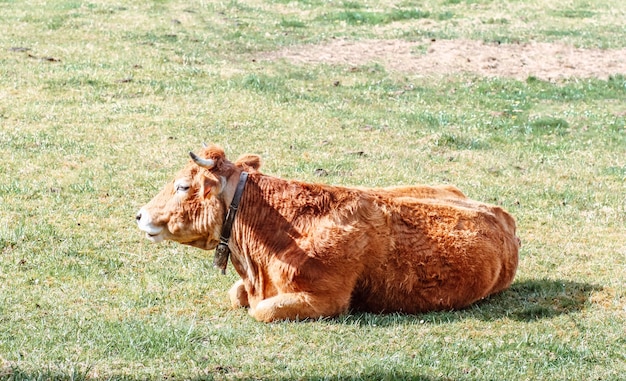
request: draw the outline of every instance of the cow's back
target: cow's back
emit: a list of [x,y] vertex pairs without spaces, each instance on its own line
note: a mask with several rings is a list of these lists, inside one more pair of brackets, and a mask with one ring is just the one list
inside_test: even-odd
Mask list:
[[501,208],[456,196],[444,198],[393,197],[385,199],[381,208],[386,209],[389,216],[392,243],[388,249],[386,260],[372,265],[364,270],[352,295],[352,308],[374,312],[387,311],[402,311],[412,313],[434,310],[462,308],[482,298],[505,289],[511,284],[517,268],[519,241],[515,234],[515,223],[512,217]]
[[423,199],[439,199],[456,198],[465,199],[466,197],[461,190],[454,186],[450,185],[437,185],[433,186],[427,185],[412,185],[408,186],[396,186],[381,188],[356,188],[380,198],[385,198],[408,197]]

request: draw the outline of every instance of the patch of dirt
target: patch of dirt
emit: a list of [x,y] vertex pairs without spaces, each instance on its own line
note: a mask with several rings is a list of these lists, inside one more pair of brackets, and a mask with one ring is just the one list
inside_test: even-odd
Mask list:
[[422,42],[411,42],[400,40],[372,40],[352,41],[339,39],[324,45],[309,45],[294,47],[269,53],[257,58],[261,60],[270,60],[283,59],[296,64],[322,63],[358,66],[375,63],[382,65],[386,70],[412,74],[433,75],[468,73],[491,77],[504,77],[526,80],[529,76],[548,81],[556,81],[569,78],[597,78],[606,80],[609,76],[617,74],[626,75],[626,49],[616,49],[610,50],[577,48],[563,44],[538,42],[514,44],[499,44],[470,40],[426,40]]

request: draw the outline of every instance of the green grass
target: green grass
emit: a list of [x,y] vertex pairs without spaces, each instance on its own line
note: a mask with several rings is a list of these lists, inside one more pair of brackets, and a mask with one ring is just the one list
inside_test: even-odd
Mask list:
[[[442,77],[392,72],[376,62],[356,67],[323,64],[292,65],[283,61],[259,61],[256,54],[335,39],[460,38],[483,40],[560,42],[582,47],[624,48],[624,14],[620,1],[570,2],[407,1],[391,6],[387,2],[259,1],[200,2],[166,1],[110,2],[61,1],[51,2],[0,2],[0,379],[116,380],[173,379],[405,379],[442,380],[545,379],[621,379],[626,372],[626,203],[625,72],[606,79],[573,79],[554,84],[530,77],[525,81],[451,73]],[[231,159],[246,151],[262,154],[265,172],[280,176],[343,185],[377,186],[422,183],[457,185],[472,198],[502,205],[515,216],[523,243],[518,277],[510,289],[464,310],[423,314],[418,316],[355,314],[303,323],[259,324],[243,310],[230,311],[226,290],[237,279],[231,268],[225,277],[212,268],[212,254],[174,244],[150,245],[137,230],[133,216],[187,160],[186,151],[199,148],[202,141],[222,143]],[[328,176],[315,174],[320,167]]]
[[386,12],[350,11],[342,11],[338,13],[324,16],[323,18],[325,21],[336,22],[344,22],[348,24],[367,24],[374,25],[387,24],[398,21],[427,18],[431,17],[430,12],[417,9],[402,9]]

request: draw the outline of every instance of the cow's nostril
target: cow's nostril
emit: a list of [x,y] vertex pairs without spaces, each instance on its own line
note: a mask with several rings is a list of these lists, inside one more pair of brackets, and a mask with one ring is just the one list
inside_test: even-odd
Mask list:
[[138,213],[135,218],[136,218],[136,221],[140,221],[142,216],[141,213]]

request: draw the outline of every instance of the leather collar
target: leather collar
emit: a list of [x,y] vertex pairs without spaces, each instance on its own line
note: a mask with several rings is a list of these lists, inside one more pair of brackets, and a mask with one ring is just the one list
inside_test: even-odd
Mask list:
[[221,270],[221,274],[225,274],[226,269],[228,262],[230,251],[228,244],[231,234],[233,224],[246,183],[248,176],[247,172],[243,171],[240,175],[239,181],[233,198],[223,224],[219,243],[215,250],[213,265]]

